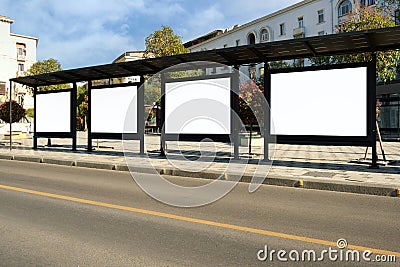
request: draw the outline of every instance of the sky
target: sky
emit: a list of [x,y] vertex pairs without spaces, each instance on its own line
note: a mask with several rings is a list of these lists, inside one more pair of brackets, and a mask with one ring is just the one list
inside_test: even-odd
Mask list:
[[11,26],[12,33],[38,37],[37,60],[52,58],[57,59],[64,69],[69,69],[110,63],[119,56],[128,51],[143,51],[145,47],[145,38],[156,30],[161,29],[163,25],[169,26],[181,37],[183,42],[188,41],[217,29],[231,28],[235,24],[241,25],[258,18],[301,1],[296,0],[169,0],[0,0],[0,15],[10,17],[15,21]]

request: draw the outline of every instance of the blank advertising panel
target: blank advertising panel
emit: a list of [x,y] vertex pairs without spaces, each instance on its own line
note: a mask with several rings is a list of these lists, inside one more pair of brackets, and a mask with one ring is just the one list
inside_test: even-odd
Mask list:
[[190,81],[170,82],[165,84],[165,134],[222,134],[227,135],[231,134],[231,78],[216,78],[213,79]]
[[43,133],[71,133],[71,91],[68,92],[60,92],[52,93],[36,94],[36,120],[35,122],[36,126],[36,132]]
[[127,86],[125,87],[118,87],[98,89],[91,89],[91,132],[96,133],[138,133],[137,120],[137,86]]
[[368,74],[367,67],[350,68],[282,73],[275,73],[271,74],[271,99],[270,103],[271,111],[271,135],[291,135],[354,137],[367,137],[367,78]]

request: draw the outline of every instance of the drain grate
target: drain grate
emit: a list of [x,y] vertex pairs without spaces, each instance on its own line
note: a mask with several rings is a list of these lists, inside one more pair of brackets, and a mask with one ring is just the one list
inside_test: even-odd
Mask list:
[[312,171],[308,172],[302,175],[306,176],[315,177],[332,178],[336,175],[337,175],[337,173],[325,172],[321,172]]

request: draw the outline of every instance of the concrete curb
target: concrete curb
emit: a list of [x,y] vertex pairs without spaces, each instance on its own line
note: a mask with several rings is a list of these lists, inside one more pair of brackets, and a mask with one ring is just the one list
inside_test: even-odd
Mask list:
[[[61,160],[48,158],[43,158],[31,156],[9,155],[0,155],[0,159],[5,160],[11,160],[27,162],[40,163],[67,166],[72,166],[105,170],[124,171],[126,172],[130,170],[135,173],[149,174],[153,174],[157,173],[163,175],[207,179],[234,180],[229,175],[212,172],[189,172],[176,169],[169,169],[155,168],[157,169],[135,166],[119,165],[103,163],[84,161]],[[321,180],[297,179],[282,177],[267,177],[262,184],[275,186],[296,187],[305,189],[309,189],[342,192],[380,196],[400,197],[400,189],[386,186],[384,185],[363,185],[352,183],[330,182]],[[246,183],[250,183],[253,177],[248,175],[243,175],[240,182]]]

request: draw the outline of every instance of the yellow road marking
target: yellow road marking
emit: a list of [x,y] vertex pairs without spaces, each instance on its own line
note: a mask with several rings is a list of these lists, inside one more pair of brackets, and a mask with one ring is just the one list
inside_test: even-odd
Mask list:
[[[329,246],[332,247],[337,247],[336,242],[300,236],[276,232],[248,227],[229,224],[206,220],[187,217],[177,215],[154,211],[118,205],[84,199],[49,193],[3,185],[0,185],[0,189],[4,189],[19,192],[58,199],[69,201],[114,209],[149,215],[165,218],[188,222],[205,225],[228,229],[240,231],[262,235],[266,236],[275,237],[303,242]],[[400,252],[397,252],[366,247],[354,245],[348,245],[347,249],[363,251],[368,250],[376,254],[389,255],[400,257]]]

